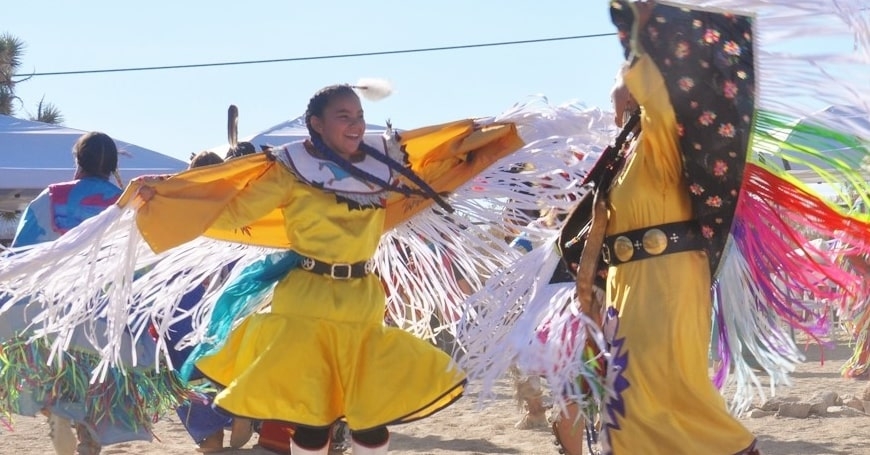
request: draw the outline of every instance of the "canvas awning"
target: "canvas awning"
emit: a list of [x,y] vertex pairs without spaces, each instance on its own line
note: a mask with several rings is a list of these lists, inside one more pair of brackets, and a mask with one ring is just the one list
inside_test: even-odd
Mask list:
[[[0,115],[0,211],[15,211],[23,209],[27,204],[50,184],[70,180],[74,177],[75,166],[72,150],[74,144],[85,131]],[[178,159],[116,139],[119,152],[119,171],[124,182],[141,175],[174,173],[187,168],[187,163]]]

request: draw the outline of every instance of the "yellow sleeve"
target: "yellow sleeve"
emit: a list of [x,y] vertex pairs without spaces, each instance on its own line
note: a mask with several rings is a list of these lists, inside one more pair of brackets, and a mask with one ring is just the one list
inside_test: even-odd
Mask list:
[[287,205],[291,199],[291,191],[297,180],[284,165],[276,164],[268,168],[261,176],[248,182],[223,208],[209,228],[223,230],[233,230],[245,227],[264,217],[277,208]]
[[[406,150],[412,169],[438,193],[452,192],[492,164],[503,157],[521,148],[524,144],[518,133],[516,124],[503,122],[480,126],[470,119],[411,130],[402,133],[402,144]],[[391,229],[410,218],[432,204],[432,200],[413,195],[409,197],[393,194],[387,202],[384,231]]]
[[642,54],[631,66],[624,75],[624,80],[626,85],[634,98],[643,109],[645,117],[651,117],[661,119],[663,124],[675,124],[676,120],[674,111],[670,102],[666,85],[661,73],[649,54]]
[[641,54],[624,75],[624,81],[632,95],[641,107],[641,131],[640,140],[651,152],[646,159],[648,163],[656,167],[665,182],[675,182],[681,180],[682,160],[679,143],[679,129],[676,117],[663,76],[649,54]]
[[[155,253],[160,253],[204,235],[209,237],[233,242],[277,248],[289,248],[281,207],[290,199],[289,193],[297,181],[284,166],[261,153],[234,159],[218,165],[206,166],[184,171],[165,180],[144,182],[135,180],[129,184],[117,203],[121,207],[136,207],[136,224],[143,238]],[[137,195],[142,184],[150,185],[156,194],[145,205]],[[267,210],[272,207],[268,215],[258,220],[249,221],[258,212]],[[231,227],[227,229],[217,228],[218,224]],[[250,226],[247,230],[235,229],[241,226]]]

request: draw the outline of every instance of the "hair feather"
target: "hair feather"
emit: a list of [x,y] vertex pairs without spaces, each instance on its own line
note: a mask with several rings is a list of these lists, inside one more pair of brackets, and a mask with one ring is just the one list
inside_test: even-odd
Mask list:
[[383,99],[392,94],[393,89],[391,83],[385,79],[371,78],[362,78],[353,86],[365,99],[372,101],[377,101]]

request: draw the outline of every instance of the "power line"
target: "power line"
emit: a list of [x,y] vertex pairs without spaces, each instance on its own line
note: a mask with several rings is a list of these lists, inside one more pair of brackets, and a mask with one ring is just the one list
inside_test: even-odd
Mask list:
[[596,34],[571,36],[525,40],[437,47],[356,53],[273,59],[193,64],[144,67],[134,67],[106,69],[49,72],[26,74],[16,74],[15,77],[30,77],[110,73],[144,71],[165,70],[246,65],[285,62],[291,62],[348,58],[430,52],[515,45],[596,38],[617,35],[615,33]]

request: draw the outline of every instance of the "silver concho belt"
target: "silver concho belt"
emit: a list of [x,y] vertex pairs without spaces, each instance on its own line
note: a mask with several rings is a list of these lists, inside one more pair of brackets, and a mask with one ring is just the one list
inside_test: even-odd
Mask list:
[[603,261],[610,265],[617,265],[633,261],[655,257],[679,252],[704,249],[699,227],[696,221],[692,220],[658,225],[625,232],[606,237],[602,249]]

